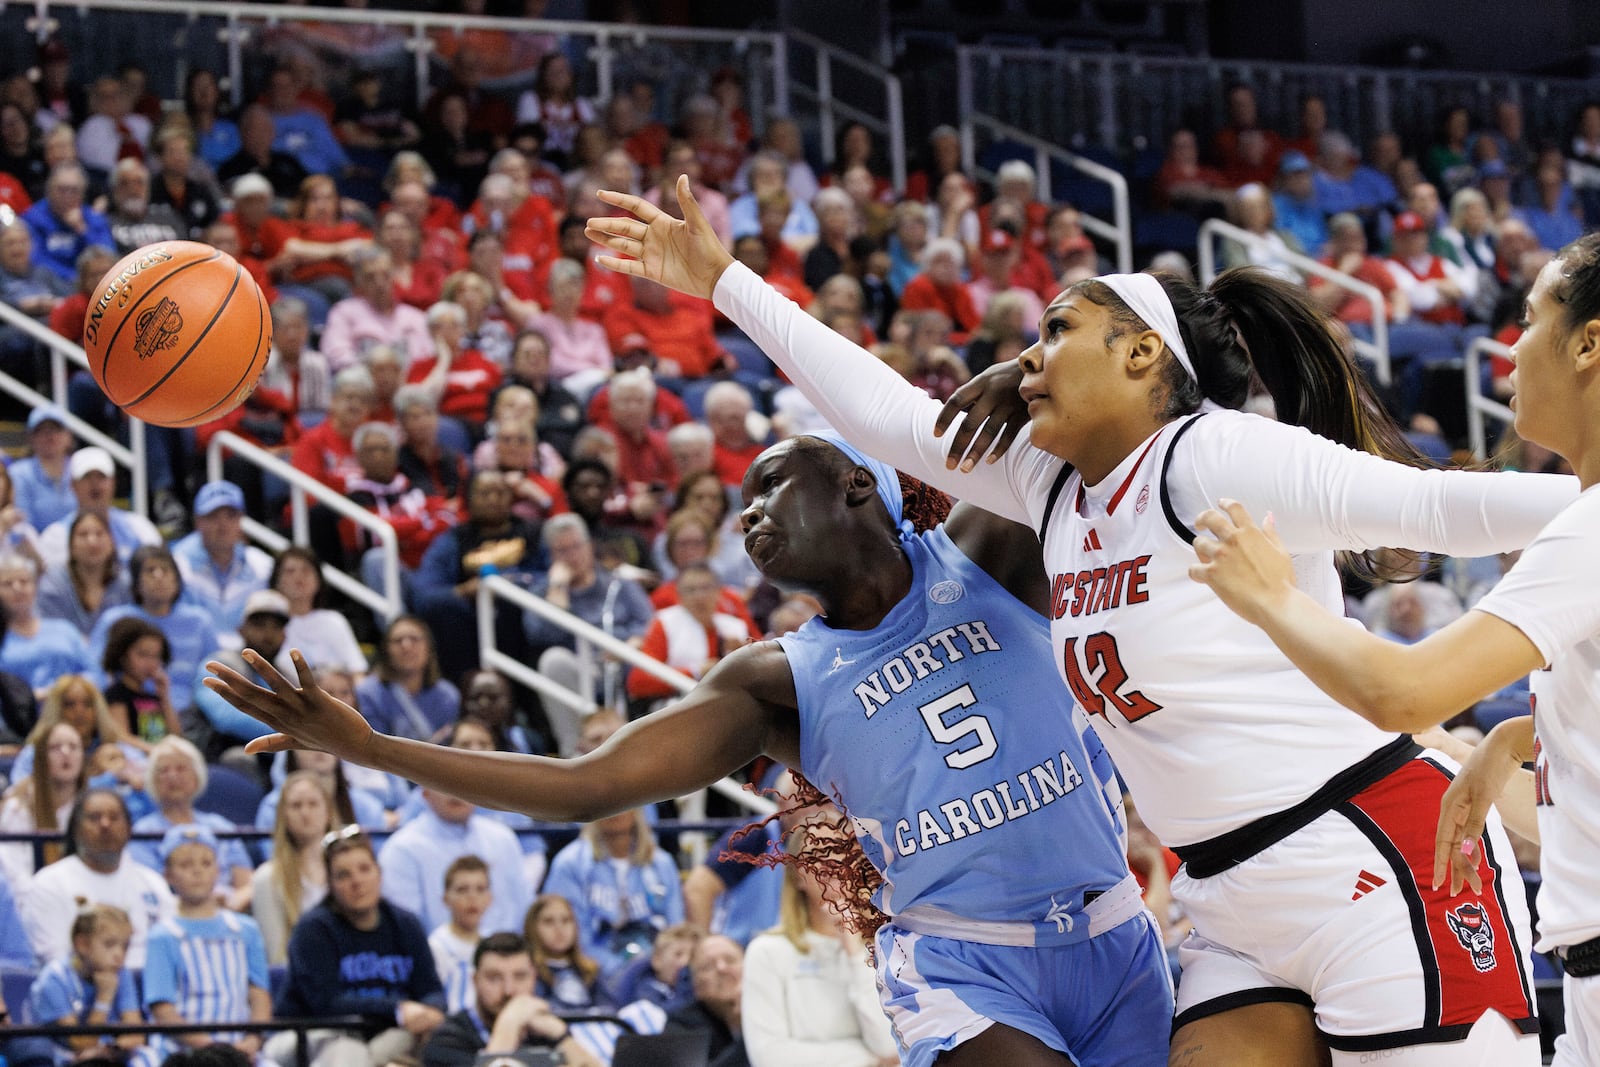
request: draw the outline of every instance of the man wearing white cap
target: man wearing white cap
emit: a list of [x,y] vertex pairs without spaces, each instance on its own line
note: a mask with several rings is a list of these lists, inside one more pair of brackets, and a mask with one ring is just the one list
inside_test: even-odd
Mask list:
[[[243,619],[231,635],[220,635],[225,641],[230,637],[235,643],[231,649],[219,649],[206,659],[218,661],[258,682],[263,680],[240,655],[240,645],[257,653],[269,662],[275,660],[282,649],[289,616],[289,603],[283,595],[271,589],[259,589],[247,598],[242,609]],[[234,708],[205,685],[196,683],[194,694],[195,705],[216,733],[221,746],[241,744],[270,732],[269,728]]]
[[75,502],[74,511],[45,527],[39,538],[39,550],[46,568],[64,565],[68,559],[68,536],[71,524],[78,511],[93,511],[105,517],[113,535],[119,562],[125,567],[133,551],[141,545],[160,545],[163,539],[158,529],[148,518],[112,505],[115,482],[115,466],[110,453],[97,446],[89,446],[73,452],[68,462],[68,474]]
[[233,482],[220,480],[207,483],[197,492],[194,503],[195,530],[172,545],[172,551],[183,580],[184,600],[205,610],[211,617],[215,631],[227,644],[229,636],[238,633],[246,602],[255,592],[265,589],[273,566],[272,556],[246,542],[242,530],[242,519],[246,509],[243,490]]

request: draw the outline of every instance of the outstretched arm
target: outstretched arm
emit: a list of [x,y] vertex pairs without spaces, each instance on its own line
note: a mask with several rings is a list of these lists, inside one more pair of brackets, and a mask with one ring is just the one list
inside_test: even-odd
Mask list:
[[677,220],[639,198],[603,191],[600,198],[635,215],[589,219],[587,235],[616,254],[599,259],[609,269],[654,280],[688,294],[715,299],[718,308],[755,340],[830,423],[868,454],[929,483],[1015,521],[1031,524],[1026,493],[1035,485],[1047,488],[1060,461],[1032,448],[1015,448],[1004,464],[977,477],[963,477],[949,470],[933,428],[942,406],[901,377],[879,359],[845,339],[768,286],[721,247],[683,178],[677,192],[685,219]]
[[588,821],[701,789],[765,753],[790,766],[799,766],[797,717],[783,713],[795,707],[794,687],[786,656],[774,641],[746,647],[723,660],[683,701],[624,727],[596,752],[571,760],[507,753],[471,752],[375,733],[357,711],[322,690],[298,649],[291,654],[300,682],[298,689],[258,654],[246,649],[244,656],[268,683],[260,687],[219,662],[208,663],[205,685],[230,704],[278,732],[247,745],[251,753],[300,748],[319,749],[483,806],[521,812],[546,821]]
[[1405,646],[1379,638],[1349,620],[1337,617],[1296,587],[1292,562],[1271,524],[1257,526],[1241,504],[1223,500],[1223,509],[1201,513],[1194,549],[1199,560],[1189,571],[1192,578],[1208,585],[1241,617],[1262,628],[1301,671],[1333,698],[1384,729],[1410,733],[1426,730],[1545,665],[1542,653],[1520,629],[1501,619],[1475,609],[1415,645]]

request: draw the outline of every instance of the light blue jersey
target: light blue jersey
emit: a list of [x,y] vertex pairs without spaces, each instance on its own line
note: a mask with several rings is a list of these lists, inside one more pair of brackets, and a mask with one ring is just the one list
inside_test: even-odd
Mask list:
[[956,547],[940,527],[902,542],[914,571],[911,591],[874,630],[834,630],[819,616],[780,640],[791,664],[800,710],[802,771],[819,789],[842,800],[866,854],[886,879],[874,902],[891,917],[932,919],[951,936],[990,940],[969,928],[991,923],[1022,925],[995,943],[1045,943],[1057,940],[1052,934],[1085,933],[1077,919],[1087,902],[1128,880],[1119,796],[1109,759],[1053,673],[1047,620],[1018,601]]

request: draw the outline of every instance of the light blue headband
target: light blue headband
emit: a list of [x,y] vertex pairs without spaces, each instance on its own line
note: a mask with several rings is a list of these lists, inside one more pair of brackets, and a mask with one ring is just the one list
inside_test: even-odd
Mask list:
[[911,523],[903,518],[903,503],[898,475],[894,468],[862,453],[836,432],[830,430],[806,432],[800,435],[815,438],[831,445],[840,451],[855,464],[867,468],[875,475],[877,494],[886,506],[892,522],[903,537],[910,537],[915,533]]

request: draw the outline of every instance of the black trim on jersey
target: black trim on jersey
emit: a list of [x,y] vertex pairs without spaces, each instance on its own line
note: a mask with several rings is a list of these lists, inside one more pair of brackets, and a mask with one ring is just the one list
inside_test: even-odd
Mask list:
[[1314,1009],[1314,1001],[1309,995],[1298,989],[1279,987],[1258,987],[1228,993],[1193,1006],[1178,1014],[1173,1020],[1172,1031],[1174,1038],[1182,1027],[1194,1022],[1242,1007],[1266,1003],[1290,1003]]
[[1208,840],[1174,849],[1192,878],[1205,878],[1219,874],[1256,855],[1311,823],[1321,816],[1410,762],[1423,749],[1408,735],[1400,735],[1395,740],[1336,774],[1312,795],[1295,805]]
[[1050,522],[1060,495],[1068,479],[1074,471],[1073,465],[1064,463],[1054,482],[1048,494],[1043,518],[1038,533],[1038,537],[1041,547],[1044,543]]
[[[1406,902],[1424,985],[1423,1027],[1411,1033],[1423,1033],[1443,1029],[1437,1024],[1442,1012],[1442,979],[1427,919],[1426,906],[1406,856],[1368,814],[1353,803],[1347,801],[1337,805],[1334,810],[1351,822],[1369,841],[1390,866],[1392,881]],[[1391,1040],[1398,1034],[1368,1036],[1358,1040]],[[1418,1041],[1395,1041],[1391,1044],[1371,1047],[1395,1047],[1399,1044],[1414,1044]],[[1436,1038],[1432,1040],[1459,1040],[1465,1033],[1458,1037]]]
[[[1407,1031],[1399,1031],[1375,1035],[1344,1036],[1332,1035],[1318,1028],[1318,1032],[1332,1049],[1347,1052],[1373,1052],[1418,1045],[1457,1042],[1468,1038],[1474,1024],[1455,1024],[1448,1026],[1425,1027]],[[1530,1017],[1518,1020],[1511,1020],[1511,1024],[1523,1035],[1536,1035],[1540,1032],[1537,1018]]]
[[1177,444],[1181,439],[1198,421],[1204,415],[1197,415],[1177,430],[1163,460],[1160,478],[1160,495],[1163,511],[1170,527],[1186,543],[1192,545],[1197,535],[1176,514],[1171,501],[1167,483],[1167,477]]

